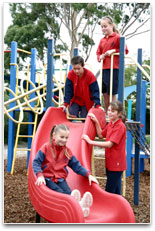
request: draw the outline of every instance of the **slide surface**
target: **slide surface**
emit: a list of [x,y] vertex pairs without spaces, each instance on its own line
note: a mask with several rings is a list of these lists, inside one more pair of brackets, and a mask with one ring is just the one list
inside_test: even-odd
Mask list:
[[[54,108],[50,107],[46,112],[39,125],[35,136],[33,141],[32,146],[29,164],[28,182],[29,196],[32,204],[35,209],[39,214],[42,217],[48,221],[54,223],[135,223],[134,215],[131,207],[129,203],[123,197],[118,195],[105,192],[100,186],[94,183],[90,187],[87,179],[74,173],[71,169],[68,168],[69,172],[67,179],[67,181],[71,189],[79,189],[82,195],[84,192],[89,191],[92,193],[94,201],[90,211],[90,215],[86,218],[84,218],[81,208],[79,204],[72,196],[56,192],[48,188],[44,185],[40,186],[35,185],[36,177],[33,171],[32,166],[33,159],[34,159],[37,152],[42,145],[49,140],[50,134],[51,129],[54,124],[58,124],[62,123],[67,125],[70,129],[70,134],[67,146],[71,149],[73,153],[79,160],[83,165],[83,166],[89,170],[91,170],[91,160],[92,146],[87,144],[84,140],[81,139],[82,134],[87,134],[93,139],[96,134],[95,128],[93,123],[88,116],[85,123],[75,122],[71,122],[66,119],[66,115],[61,108]],[[93,110],[97,110],[97,115],[102,114],[98,116],[104,116],[101,109],[91,109],[94,114]]]

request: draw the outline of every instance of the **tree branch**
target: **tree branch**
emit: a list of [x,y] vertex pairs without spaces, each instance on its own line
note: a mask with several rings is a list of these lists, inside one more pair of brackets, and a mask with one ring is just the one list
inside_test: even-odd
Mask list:
[[[81,17],[80,18],[78,23],[77,24],[77,28],[80,26],[81,22],[84,17],[86,13],[86,9],[84,9],[84,11]],[[88,3],[87,9],[88,8],[89,8],[94,4],[92,3]]]
[[142,7],[142,9],[132,22],[128,25],[126,25],[126,27],[122,33],[122,35],[124,35],[128,28],[132,26],[140,16],[142,13],[146,8],[145,6],[143,9]]
[[126,38],[126,40],[127,40],[137,35],[145,33],[150,31],[150,29],[142,32],[136,33],[138,34],[133,34],[132,36],[132,33],[130,37]]
[[138,31],[140,27],[141,28],[150,18],[149,18],[143,22],[140,26],[135,29],[135,31],[133,31],[133,32],[126,35],[124,36],[126,37],[132,35]]

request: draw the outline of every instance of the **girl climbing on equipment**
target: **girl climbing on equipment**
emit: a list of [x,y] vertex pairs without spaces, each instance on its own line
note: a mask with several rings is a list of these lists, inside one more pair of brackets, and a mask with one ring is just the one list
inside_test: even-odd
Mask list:
[[125,113],[123,108],[123,104],[119,101],[113,101],[108,108],[108,116],[110,121],[103,130],[101,128],[99,122],[93,113],[89,113],[88,115],[95,124],[96,129],[98,137],[101,138],[105,137],[107,141],[95,141],[90,139],[87,135],[83,135],[82,138],[87,142],[92,145],[100,147],[105,148],[105,157],[106,171],[107,179],[105,191],[117,194],[121,194],[121,178],[123,171],[127,169],[126,154],[126,127],[124,123],[125,121]]
[[51,131],[50,138],[49,142],[46,143],[41,147],[33,161],[33,170],[37,177],[36,185],[41,186],[39,185],[45,184],[49,188],[53,190],[61,193],[70,194],[79,202],[83,211],[84,217],[88,216],[90,211],[90,207],[93,202],[93,198],[90,192],[85,193],[81,200],[81,196],[80,191],[76,189],[71,192],[71,190],[66,181],[66,179],[68,174],[67,165],[76,173],[85,177],[88,177],[89,182],[90,186],[92,182],[98,183],[95,177],[92,176],[88,170],[84,168],[72,153],[70,149],[66,145],[67,141],[69,137],[69,127],[63,124],[58,125],[54,125]]
[[[117,30],[112,18],[109,16],[105,16],[101,21],[101,28],[104,35],[104,36],[100,41],[97,50],[96,55],[97,53],[97,59],[100,63],[102,59],[103,60],[102,73],[102,91],[104,99],[104,104],[106,112],[107,112],[110,101],[110,96],[109,98],[110,92],[110,79],[111,59],[111,54],[119,52],[120,46],[120,36],[118,30]],[[119,64],[119,56],[115,54],[114,58],[113,67],[113,84],[112,97],[112,101],[116,100],[116,96],[118,89],[118,84]],[[128,49],[126,45],[125,50],[126,54],[128,54]]]

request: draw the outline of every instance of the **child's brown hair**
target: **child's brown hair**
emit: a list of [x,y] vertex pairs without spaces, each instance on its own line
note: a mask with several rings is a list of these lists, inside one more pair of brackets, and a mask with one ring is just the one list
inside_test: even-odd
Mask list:
[[74,65],[81,64],[82,68],[84,65],[84,59],[80,56],[74,56],[71,60],[71,64]]
[[101,19],[103,20],[107,20],[109,24],[113,24],[113,32],[115,32],[119,34],[119,30],[117,29],[115,24],[113,20],[110,16],[105,16]]
[[118,111],[116,112],[121,113],[121,118],[124,124],[126,120],[126,113],[123,107],[123,106],[122,102],[121,102],[117,100],[118,101],[112,101],[110,104],[110,105],[112,109]]
[[[58,124],[60,125],[53,125],[53,126],[50,133],[50,138],[51,144],[53,139],[53,135],[54,131],[56,134],[60,129],[65,131],[69,131],[69,130],[68,126],[63,124]],[[65,148],[65,155],[69,160],[70,158],[70,156],[68,152],[67,153],[67,148]],[[53,153],[53,150],[52,151]]]

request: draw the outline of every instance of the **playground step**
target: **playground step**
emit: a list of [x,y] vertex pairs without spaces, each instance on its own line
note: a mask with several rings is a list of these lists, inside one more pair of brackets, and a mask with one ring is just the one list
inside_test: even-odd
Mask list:
[[25,123],[25,125],[34,124],[35,126],[35,122],[21,122],[20,124],[24,125]]
[[96,156],[95,154],[94,159],[103,159],[104,161],[105,157],[100,155],[101,156]]
[[[18,144],[19,138],[32,138],[32,141],[35,134],[37,125],[38,115],[39,114],[35,114],[35,116],[34,121],[29,122],[25,122],[19,123],[17,127],[16,138],[14,148],[13,159],[12,163],[11,174],[13,174],[15,161],[16,153],[16,152],[21,151],[28,151],[28,155],[27,160],[29,160],[30,151],[31,151],[30,145],[28,145],[28,148],[17,148]],[[32,130],[32,134],[28,135],[19,135],[20,131],[21,125],[34,125]],[[28,163],[27,161],[27,165],[28,167]]]
[[18,137],[22,138],[20,137],[24,138],[25,136],[25,138],[32,137],[34,136],[32,135],[18,135]]
[[31,149],[25,148],[17,148],[16,151],[31,151]]

